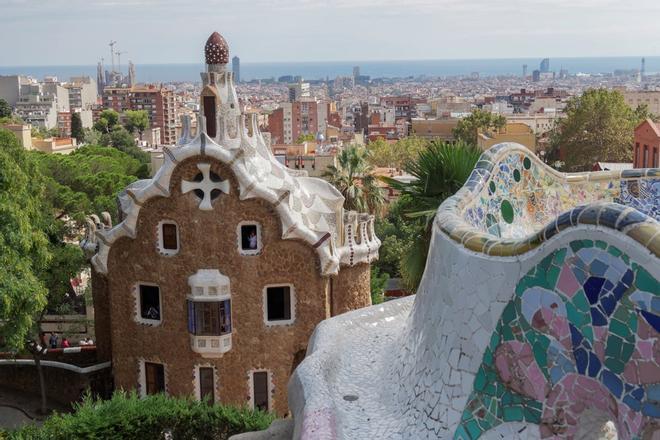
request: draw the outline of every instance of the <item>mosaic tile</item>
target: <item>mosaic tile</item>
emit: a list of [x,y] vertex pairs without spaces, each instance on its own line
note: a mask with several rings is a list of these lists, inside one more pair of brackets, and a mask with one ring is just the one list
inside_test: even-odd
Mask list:
[[[530,414],[530,423],[543,424],[547,436],[569,437],[577,431],[582,412],[595,400],[613,403],[604,409],[617,428],[620,438],[632,438],[654,419],[660,417],[660,388],[656,390],[656,384],[630,383],[623,373],[628,364],[638,362],[633,356],[639,341],[637,318],[640,314],[657,333],[655,323],[660,321],[656,307],[660,307],[660,289],[657,281],[642,266],[630,264],[622,251],[602,241],[578,240],[546,257],[519,281],[514,298],[504,309],[489,348],[495,351],[495,357],[484,357],[467,405],[474,410],[463,414],[455,439],[466,430],[473,440],[483,435],[487,429],[476,432],[486,408],[481,405],[488,398],[495,399],[502,410],[489,425],[494,427],[507,422],[527,420],[524,414]],[[485,385],[493,382],[508,390],[502,397],[487,393]],[[600,357],[595,348],[596,343],[605,347]],[[652,368],[657,379],[660,368],[655,362]],[[552,400],[553,393],[567,398]],[[539,408],[539,412],[531,414],[529,408]],[[556,416],[561,414],[561,423],[557,423]],[[646,347],[647,360],[651,352]],[[569,351],[562,341],[569,343]]]
[[[484,153],[466,186],[439,206],[427,266],[417,297],[398,300],[332,318],[318,326],[305,359],[294,373],[289,389],[290,403],[296,424],[313,423],[314,411],[324,408],[331,423],[318,439],[481,439],[596,438],[600,432],[606,439],[638,440],[651,438],[660,425],[660,289],[658,278],[660,247],[658,216],[660,170],[567,174],[556,173],[520,146],[501,144]],[[359,405],[346,406],[344,389],[359,397]]]

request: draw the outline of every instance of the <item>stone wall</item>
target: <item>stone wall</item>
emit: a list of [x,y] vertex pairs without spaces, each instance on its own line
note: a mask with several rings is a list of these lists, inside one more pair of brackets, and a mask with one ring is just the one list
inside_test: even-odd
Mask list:
[[[104,397],[109,397],[112,384],[110,368],[87,374],[81,374],[61,368],[49,367],[43,367],[47,398],[65,405],[69,405],[80,400],[87,388],[94,394]],[[36,395],[40,394],[39,382],[37,370],[34,365],[0,365],[0,387],[7,388],[22,392]]]
[[351,267],[342,267],[338,276],[333,278],[332,287],[332,315],[338,315],[353,310],[371,305],[370,278],[370,265],[367,263],[361,263]]

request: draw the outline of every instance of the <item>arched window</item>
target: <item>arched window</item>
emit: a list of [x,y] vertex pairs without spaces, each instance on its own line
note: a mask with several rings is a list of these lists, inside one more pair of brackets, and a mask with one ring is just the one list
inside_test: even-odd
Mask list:
[[214,138],[216,135],[217,128],[216,127],[216,101],[215,96],[204,96],[203,98],[204,116],[206,120],[206,132],[209,137]]

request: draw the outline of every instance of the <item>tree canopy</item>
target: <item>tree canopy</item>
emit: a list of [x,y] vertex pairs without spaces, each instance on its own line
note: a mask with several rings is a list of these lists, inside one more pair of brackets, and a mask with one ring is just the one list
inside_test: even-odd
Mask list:
[[341,192],[345,199],[344,205],[345,209],[374,213],[379,211],[384,202],[384,197],[375,177],[372,173],[372,168],[368,161],[370,152],[366,149],[354,145],[343,149],[337,156],[337,166],[331,165],[323,175],[333,185]]
[[116,195],[134,180],[148,177],[146,168],[140,161],[117,149],[97,146],[85,146],[68,155],[59,155],[40,153],[32,153],[36,158],[40,172],[44,175],[46,190],[44,196],[54,208],[59,216],[66,215],[79,222],[83,221],[86,215],[108,211],[116,220],[117,216]]
[[431,235],[431,226],[439,205],[461,188],[471,173],[481,154],[479,149],[463,142],[453,144],[438,142],[433,142],[418,154],[415,160],[407,163],[403,169],[416,178],[412,181],[404,183],[388,177],[382,177],[390,186],[400,192],[401,196],[390,208],[387,218],[377,224],[377,233],[382,241],[380,256],[381,261],[377,263],[385,272],[392,274],[392,270],[403,279],[406,286],[410,291],[415,291],[420,282],[425,266]]
[[647,109],[640,107],[634,110],[628,107],[622,94],[618,91],[603,89],[591,89],[586,91],[580,96],[573,97],[569,100],[565,109],[566,117],[559,121],[551,133],[551,154],[554,159],[559,159],[560,153],[568,171],[590,170],[594,163],[599,161],[618,162],[632,162],[632,148],[634,137],[634,128],[645,118],[650,116]]
[[394,143],[390,143],[382,139],[378,139],[369,143],[367,148],[370,152],[369,160],[372,165],[379,167],[387,167],[401,169],[408,162],[414,159],[422,151],[428,147],[430,141],[417,137],[412,136],[401,139]]
[[84,142],[85,138],[81,117],[79,112],[73,112],[71,116],[71,136],[76,139],[79,143]]
[[503,116],[479,109],[476,109],[467,117],[460,119],[453,133],[455,140],[464,142],[473,145],[477,145],[478,141],[477,137],[479,130],[491,130],[500,129],[506,125],[506,118]]
[[101,112],[98,120],[94,125],[94,129],[100,132],[105,133],[110,133],[114,127],[118,124],[119,120],[119,114],[115,111],[111,109],[106,109]]
[[48,227],[47,213],[44,209],[43,200],[44,188],[36,166],[11,132],[0,129],[0,265],[0,337],[4,342],[4,346],[16,350],[22,348],[35,321],[35,316],[46,306],[47,290],[41,278],[46,271],[51,256],[48,237],[44,230]]
[[11,117],[12,113],[12,109],[10,105],[4,99],[0,98],[0,118],[7,118]]
[[310,142],[315,140],[315,138],[314,134],[308,133],[310,134],[300,134],[296,140],[295,143],[297,144],[301,144],[305,142]]
[[138,132],[141,138],[144,132],[149,126],[149,117],[147,112],[143,110],[128,110],[123,113],[124,119],[124,126],[129,133],[133,133],[136,131]]

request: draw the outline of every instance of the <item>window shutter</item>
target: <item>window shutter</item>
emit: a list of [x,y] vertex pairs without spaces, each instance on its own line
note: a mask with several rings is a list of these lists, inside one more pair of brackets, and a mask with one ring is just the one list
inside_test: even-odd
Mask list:
[[224,303],[225,314],[225,318],[227,325],[227,333],[231,333],[232,331],[231,309],[231,300],[225,300]]
[[190,334],[196,334],[195,310],[195,306],[193,301],[187,300],[188,306],[188,330]]

